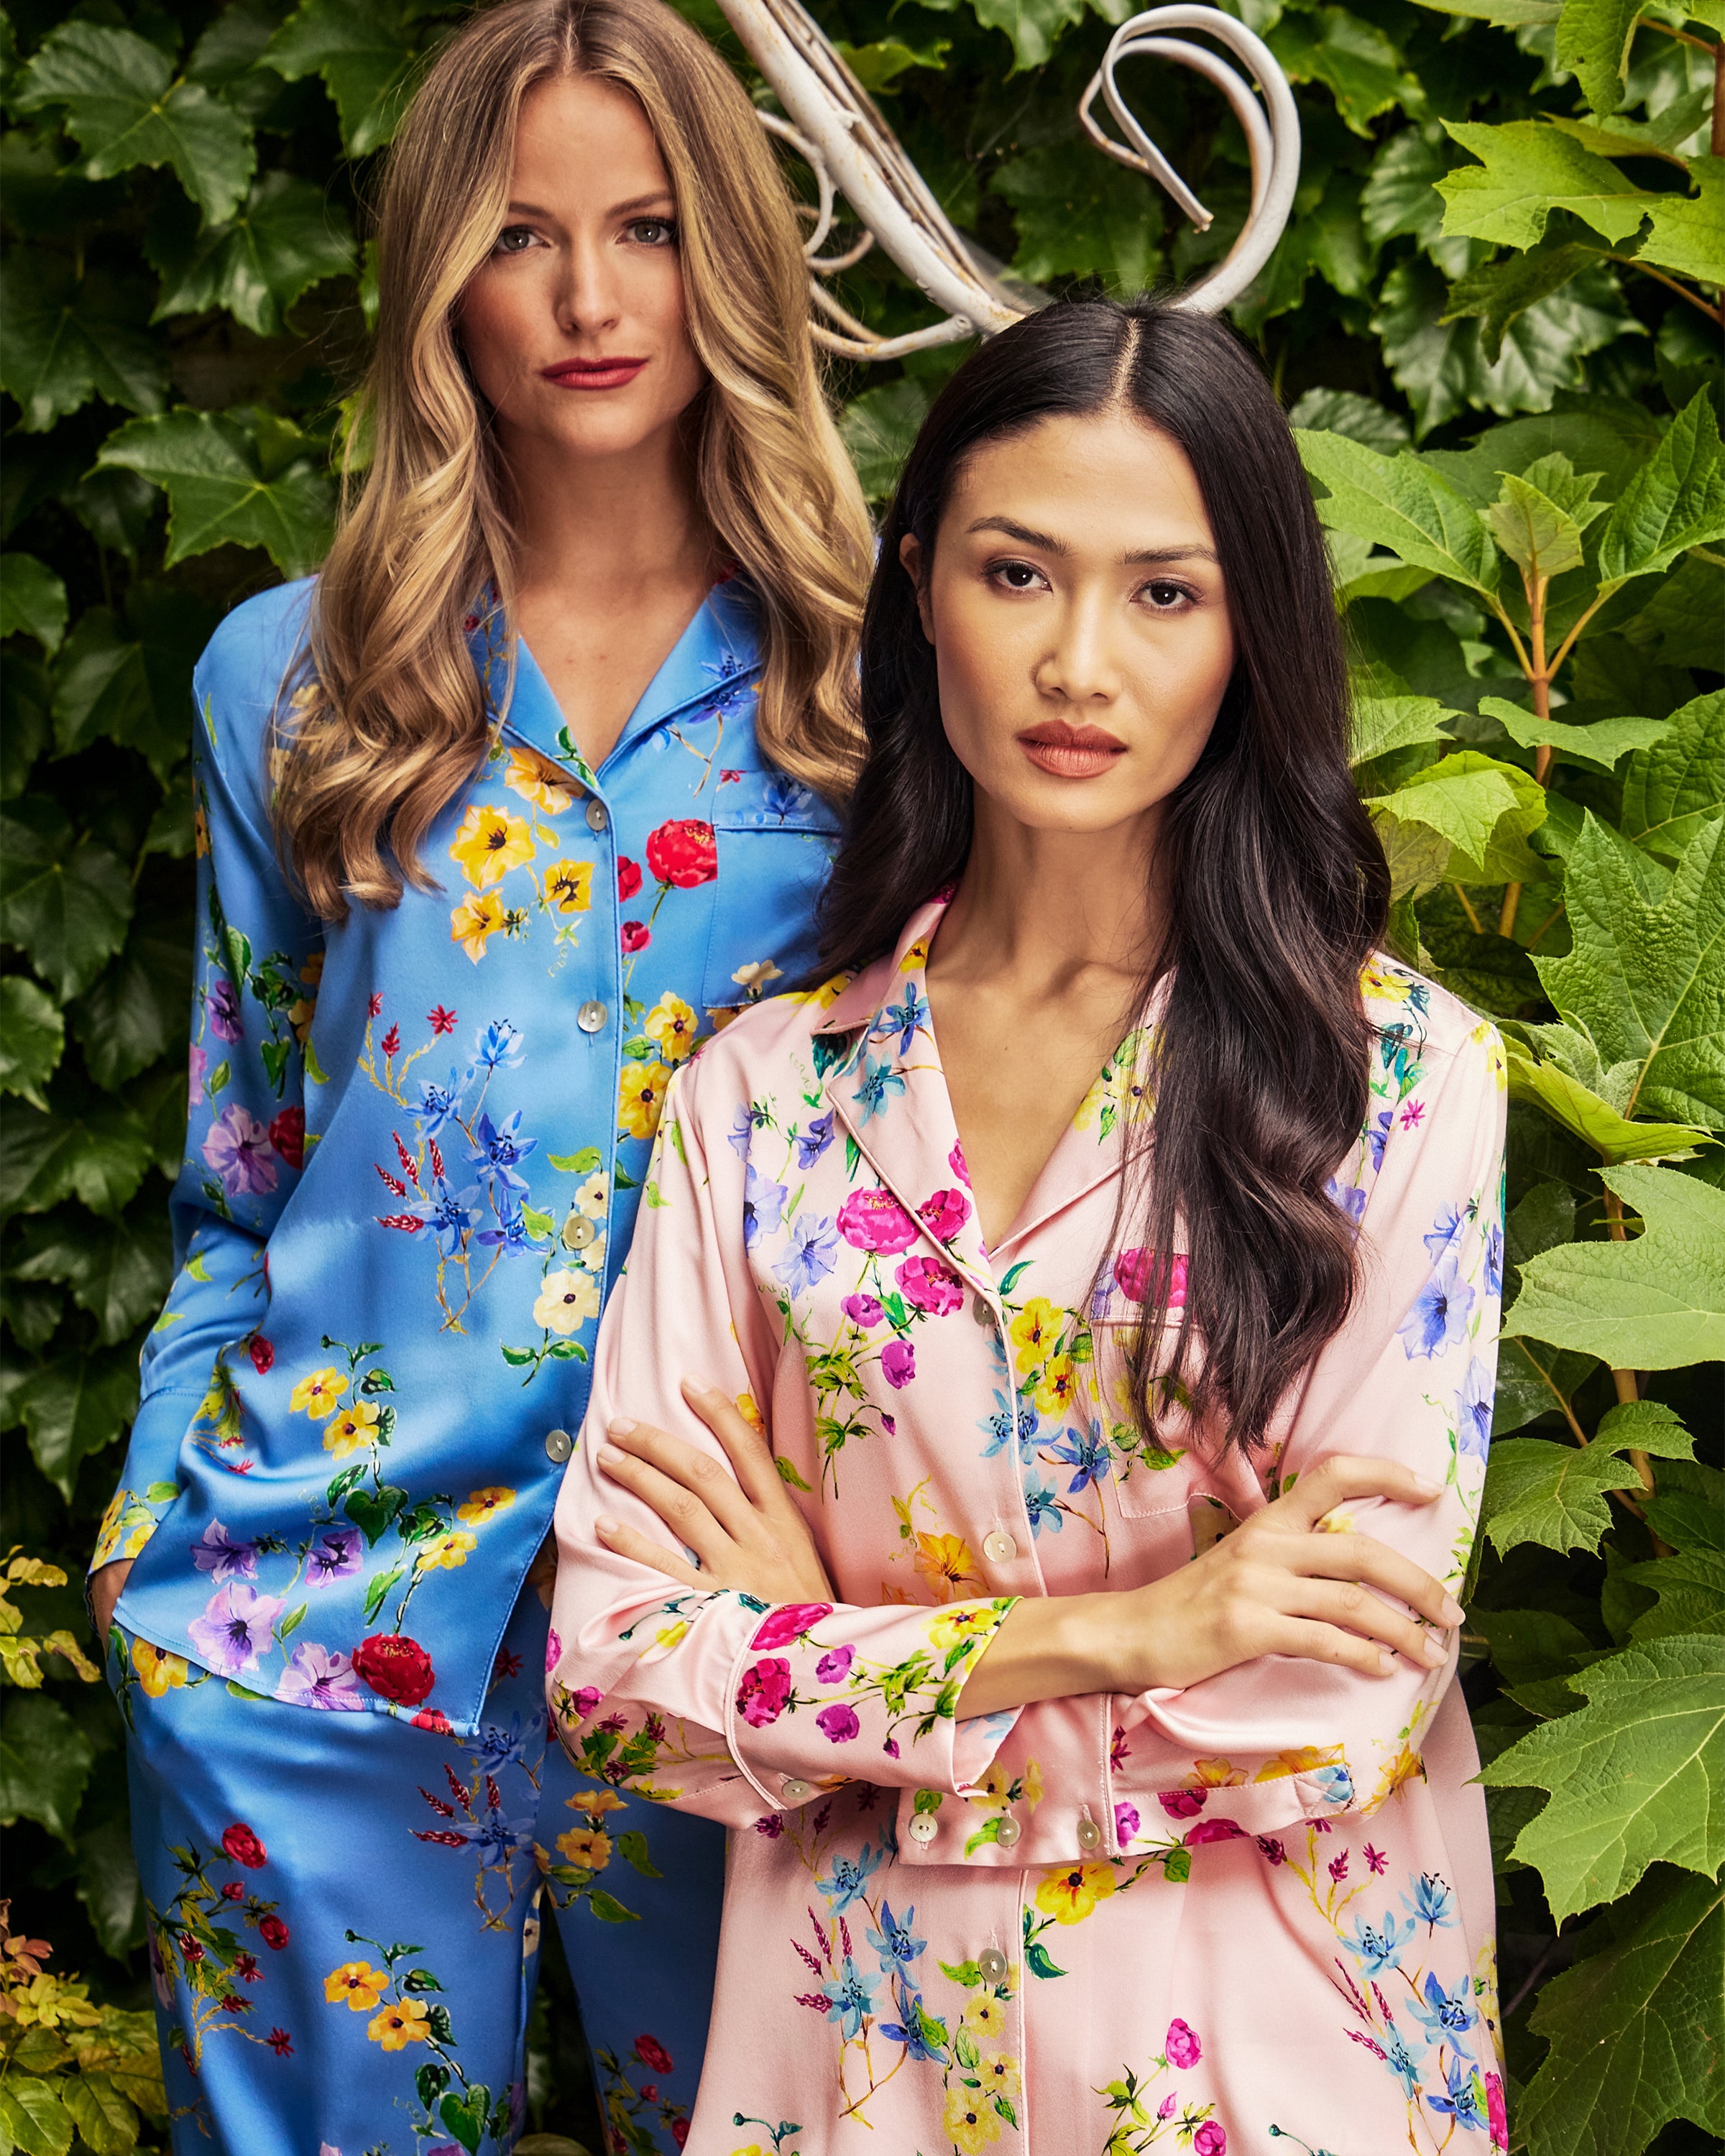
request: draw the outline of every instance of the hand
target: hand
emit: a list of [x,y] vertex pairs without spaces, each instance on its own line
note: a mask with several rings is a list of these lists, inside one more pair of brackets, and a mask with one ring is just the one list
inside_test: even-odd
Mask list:
[[[1398,1463],[1338,1455],[1328,1460],[1189,1564],[1141,1589],[1017,1604],[975,1668],[960,1698],[959,1714],[968,1717],[1038,1700],[1096,1691],[1134,1694],[1150,1688],[1183,1689],[1241,1664],[1272,1654],[1312,1660],[1381,1677],[1393,1673],[1398,1653],[1424,1673],[1446,1660],[1450,1644],[1416,1620],[1451,1629],[1464,1614],[1438,1581],[1410,1560],[1369,1535],[1321,1531],[1317,1522],[1348,1500],[1374,1496],[1423,1507],[1442,1492]],[[1413,1618],[1390,1606],[1384,1595],[1409,1606]]]
[[99,1640],[105,1651],[114,1609],[131,1569],[132,1559],[113,1561],[96,1569],[90,1582],[90,1594]]
[[768,1441],[714,1386],[686,1378],[681,1386],[686,1401],[717,1439],[735,1474],[705,1451],[658,1428],[616,1417],[606,1426],[610,1441],[598,1453],[599,1471],[642,1501],[701,1561],[699,1570],[680,1555],[616,1519],[601,1515],[594,1524],[600,1542],[619,1556],[655,1569],[687,1588],[740,1589],[770,1604],[831,1602],[834,1594],[807,1526],[779,1475]]

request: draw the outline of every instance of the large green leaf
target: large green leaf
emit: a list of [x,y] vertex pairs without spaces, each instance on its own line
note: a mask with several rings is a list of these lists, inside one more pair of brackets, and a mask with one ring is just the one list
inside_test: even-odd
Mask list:
[[225,543],[264,547],[285,574],[300,574],[318,562],[331,534],[334,487],[316,444],[287,421],[244,410],[213,414],[182,408],[161,417],[132,422],[106,439],[98,462],[135,470],[167,491],[170,506],[167,566]]
[[14,1277],[28,1282],[51,1281],[70,1286],[75,1301],[95,1319],[100,1341],[110,1346],[122,1341],[160,1308],[172,1276],[165,1222],[152,1217],[95,1219],[66,1208],[38,1227],[12,1266]]
[[39,974],[64,999],[86,988],[123,938],[133,908],[134,891],[125,866],[107,847],[79,838],[56,803],[33,794],[13,803],[0,821],[0,937],[24,948]]
[[10,1826],[18,1817],[33,1819],[64,1842],[71,1842],[73,1822],[95,1755],[89,1739],[59,1702],[44,1691],[7,1691],[0,1718],[0,1823]]
[[1066,144],[1042,146],[1004,164],[992,177],[989,191],[1012,205],[1018,238],[1013,274],[1036,285],[1074,272],[1101,276],[1125,294],[1136,294],[1152,282],[1159,260],[1159,219],[1151,215],[1144,178],[1108,160],[1076,162]]
[[95,2156],[128,2156],[137,2143],[138,2116],[131,2102],[116,2089],[106,2071],[92,2069],[65,2082],[61,2090],[62,2100],[77,2128],[80,2141]]
[[1501,569],[1496,550],[1478,514],[1451,483],[1410,450],[1387,457],[1340,435],[1300,430],[1295,435],[1306,470],[1327,490],[1317,506],[1325,525],[1367,539],[1398,557],[1483,593],[1495,591]]
[[1516,742],[1524,747],[1552,747],[1557,757],[1609,772],[1631,751],[1645,751],[1664,737],[1670,721],[1635,718],[1607,718],[1579,726],[1550,718],[1542,719],[1501,698],[1481,697],[1480,711],[1498,719]]
[[866,498],[872,502],[889,498],[932,400],[927,387],[910,377],[865,391],[845,408],[839,423],[840,433]]
[[61,578],[36,557],[21,552],[0,554],[0,638],[21,634],[33,637],[49,654],[57,650],[64,636],[68,614],[67,591]]
[[[130,1108],[116,1106],[72,1121],[30,1109],[9,1111],[0,1122],[0,1215],[15,1212],[41,1213],[74,1194],[95,1213],[116,1214],[131,1199],[154,1158],[172,1171],[181,1152],[178,1135],[169,1147],[155,1143],[156,1134]],[[171,1074],[177,1091],[178,1124],[182,1133],[184,1119],[184,1079],[179,1073]],[[163,1112],[171,1116],[175,1103],[171,1096]]]
[[136,921],[120,961],[110,966],[72,1010],[74,1027],[91,1076],[105,1090],[115,1091],[172,1050],[182,1050],[191,993],[191,932],[151,921]]
[[105,737],[138,751],[163,783],[188,754],[192,727],[191,681],[194,665],[219,615],[193,593],[166,586],[134,583],[127,595],[125,618],[105,608],[91,608],[80,619],[56,670],[54,708],[57,745],[63,754],[73,753]]
[[1534,246],[1543,234],[1548,217],[1553,210],[1566,209],[1616,246],[1638,231],[1652,198],[1626,179],[1615,164],[1592,153],[1568,135],[1534,120],[1492,125],[1444,121],[1452,138],[1481,160],[1481,165],[1461,167],[1436,183],[1446,205],[1444,231],[1522,249]]
[[1664,869],[1589,812],[1568,862],[1567,901],[1573,947],[1566,957],[1534,958],[1543,984],[1563,1022],[1589,1036],[1609,1073],[1632,1066],[1621,1110],[1725,1131],[1725,819],[1702,826],[1672,872]]
[[403,11],[383,0],[360,8],[344,0],[305,0],[275,36],[263,55],[267,65],[291,81],[319,73],[338,108],[345,151],[351,157],[364,156],[388,143],[404,108],[413,57],[413,38],[403,20]]
[[1442,837],[1452,850],[1441,877],[1445,881],[1491,885],[1532,877],[1540,865],[1526,847],[1527,835],[1546,820],[1546,793],[1526,772],[1475,751],[1452,752],[1413,774],[1393,793],[1368,798],[1368,808],[1402,824],[1423,826]]
[[1486,363],[1494,366],[1500,361],[1504,337],[1509,325],[1533,305],[1563,289],[1598,256],[1598,250],[1570,240],[1558,240],[1471,269],[1452,283],[1441,320],[1446,324],[1476,316],[1480,321],[1479,348]]
[[229,217],[244,192],[256,164],[251,132],[237,112],[201,85],[173,79],[172,66],[157,47],[126,29],[78,20],[51,31],[25,71],[14,103],[23,112],[64,106],[67,126],[85,151],[90,177],[106,178],[136,167],[172,166],[186,192],[212,224]]
[[1593,1443],[1580,1447],[1566,1438],[1516,1438],[1496,1441],[1490,1450],[1481,1516],[1483,1531],[1502,1555],[1519,1544],[1530,1543],[1562,1552],[1581,1548],[1595,1553],[1612,1517],[1604,1499],[1609,1491],[1640,1487],[1639,1471],[1622,1455],[1632,1450],[1687,1460],[1692,1450],[1689,1433],[1671,1411],[1647,1404],[1647,1411],[1630,1419],[1606,1418]]
[[39,984],[22,976],[8,976],[0,981],[0,1091],[18,1095],[42,1111],[47,1106],[42,1091],[59,1065],[64,1048],[64,1023],[59,1009]]
[[255,185],[235,218],[201,236],[188,258],[166,274],[154,320],[222,307],[260,336],[280,332],[287,311],[306,290],[325,279],[353,274],[355,247],[345,212],[329,202],[323,190],[286,172],[267,172]]
[[1717,286],[1725,267],[1725,158],[1712,157],[1695,159],[1690,167],[1699,190],[1694,197],[1660,195],[1649,209],[1649,230],[1635,259]]
[[0,270],[0,386],[18,400],[25,431],[44,432],[95,396],[140,414],[158,412],[166,400],[166,356],[147,328],[148,288],[140,280],[118,280],[95,270],[80,280],[70,261],[39,249],[20,248],[11,250]]
[[1425,99],[1417,80],[1407,72],[1398,48],[1379,27],[1337,6],[1286,13],[1266,39],[1291,82],[1320,82],[1332,93],[1339,116],[1355,134],[1371,139],[1371,121],[1399,105],[1415,112],[1423,108]]
[[1436,698],[1393,696],[1384,697],[1363,696],[1355,699],[1350,761],[1359,766],[1397,749],[1445,740],[1448,724],[1455,716]]
[[1674,713],[1661,741],[1632,757],[1624,782],[1622,821],[1624,832],[1646,850],[1675,862],[1705,824],[1725,814],[1725,692],[1713,691],[1692,701]]
[[1665,1369],[1725,1357],[1725,1193],[1671,1168],[1624,1163],[1602,1171],[1605,1183],[1645,1224],[1644,1233],[1626,1240],[1572,1244],[1542,1255],[1523,1269],[1522,1291],[1503,1320],[1506,1332],[1597,1355],[1614,1368]]
[[1640,0],[1564,0],[1555,29],[1554,57],[1556,66],[1575,74],[1587,104],[1595,114],[1613,114],[1622,102],[1630,49],[1640,11]]
[[[1542,1026],[1532,1029],[1543,1053],[1536,1056],[1512,1034],[1505,1034],[1508,1089],[1512,1099],[1536,1105],[1608,1163],[1687,1157],[1707,1134],[1697,1126],[1630,1119],[1599,1090],[1611,1081],[1594,1042],[1569,1027]],[[1634,1079],[1632,1068],[1617,1089],[1625,1100]]]
[[70,1505],[82,1458],[110,1445],[120,1435],[136,1409],[139,1383],[136,1355],[123,1350],[83,1351],[37,1367],[19,1389],[13,1401],[14,1414],[26,1426],[35,1464]]
[[1686,2118],[1702,2128],[1725,2135],[1725,2075],[1721,2075],[1720,1969],[1725,1956],[1725,1889],[1709,1881],[1663,1874],[1649,1879],[1613,1917],[1614,1943],[1546,1982],[1532,2015],[1532,2027],[1551,2046],[1518,2107],[1518,2121],[1531,2156],[1639,2156],[1669,2121]]
[[1540,1871],[1553,1916],[1558,1919],[1629,1892],[1651,1863],[1666,1862],[1713,1876],[1725,1856],[1725,1639],[1685,1637],[1633,1648],[1569,1676],[1570,1688],[1587,1697],[1587,1707],[1540,1726],[1481,1772],[1488,1785],[1533,1786],[1552,1791],[1551,1801],[1519,1836],[1514,1854]]
[[1668,569],[1688,548],[1712,545],[1725,536],[1725,465],[1717,419],[1708,395],[1698,393],[1671,424],[1657,453],[1636,475],[1615,506],[1600,535],[1598,572],[1603,586],[1610,588],[1630,579]]

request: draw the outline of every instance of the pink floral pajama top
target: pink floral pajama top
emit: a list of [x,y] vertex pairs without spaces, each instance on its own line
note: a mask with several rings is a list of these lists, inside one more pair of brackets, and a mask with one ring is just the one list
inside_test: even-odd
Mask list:
[[[1152,1258],[1126,1247],[1102,1270],[1123,1165],[1150,1124],[1137,1081],[1145,1032],[1129,1035],[1060,1140],[1011,1233],[984,1250],[930,1021],[923,969],[939,904],[912,917],[896,953],[851,981],[756,1007],[706,1045],[672,1086],[627,1273],[603,1319],[589,1415],[561,1495],[549,1691],[555,1724],[579,1766],[634,1794],[722,1820],[732,1830],[718,1994],[688,2155],[1129,2156],[1158,2147],[1211,2156],[1354,2156],[1506,2148],[1488,1845],[1471,1728],[1450,1666],[1374,1680],[1304,1661],[1266,1657],[1183,1691],[1076,1697],[961,1722],[954,1709],[967,1676],[1016,1597],[1130,1589],[1169,1573],[1334,1451],[1399,1458],[1445,1486],[1430,1508],[1363,1502],[1349,1517],[1457,1589],[1472,1542],[1490,1429],[1502,1268],[1502,1052],[1496,1034],[1441,990],[1384,959],[1366,969],[1366,1009],[1378,1030],[1368,1122],[1332,1189],[1360,1235],[1361,1292],[1254,1466],[1190,1427],[1142,1445],[1118,1392],[1122,1331],[1138,1322]],[[608,1417],[626,1412],[718,1450],[680,1399],[683,1373],[710,1376],[764,1423],[840,1599],[771,1608],[736,1592],[688,1593],[598,1544],[598,1512],[664,1529],[591,1464]]]

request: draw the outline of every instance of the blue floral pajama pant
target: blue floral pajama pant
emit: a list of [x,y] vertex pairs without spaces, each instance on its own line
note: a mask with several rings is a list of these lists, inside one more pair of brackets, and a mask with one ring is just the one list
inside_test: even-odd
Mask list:
[[127,1718],[133,1836],[150,1917],[150,1954],[178,2156],[474,2156],[510,2149],[524,2122],[524,2041],[545,1910],[555,1910],[577,1985],[614,2151],[670,2153],[685,2138],[706,2041],[722,1893],[723,1830],[578,1775],[554,1742],[547,1754],[542,1694],[547,1611],[531,1588],[516,1607],[495,1670],[480,1735],[465,1740],[381,1713],[316,1711],[253,1697],[114,1627],[108,1666]]

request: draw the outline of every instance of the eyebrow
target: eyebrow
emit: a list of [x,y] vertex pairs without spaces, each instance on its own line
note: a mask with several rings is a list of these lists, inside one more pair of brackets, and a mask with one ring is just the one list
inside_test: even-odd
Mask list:
[[[1063,542],[1051,535],[1024,526],[1008,517],[990,516],[979,518],[966,527],[968,534],[993,531],[1061,558],[1070,557],[1071,549]],[[1135,550],[1122,557],[1127,566],[1151,566],[1189,560],[1204,560],[1216,564],[1219,557],[1211,547],[1197,544]]]
[[[639,213],[659,205],[670,205],[674,210],[675,198],[670,189],[653,192],[610,207],[605,215],[614,218]],[[555,222],[555,213],[536,203],[512,200],[506,206],[506,214],[537,217]]]

